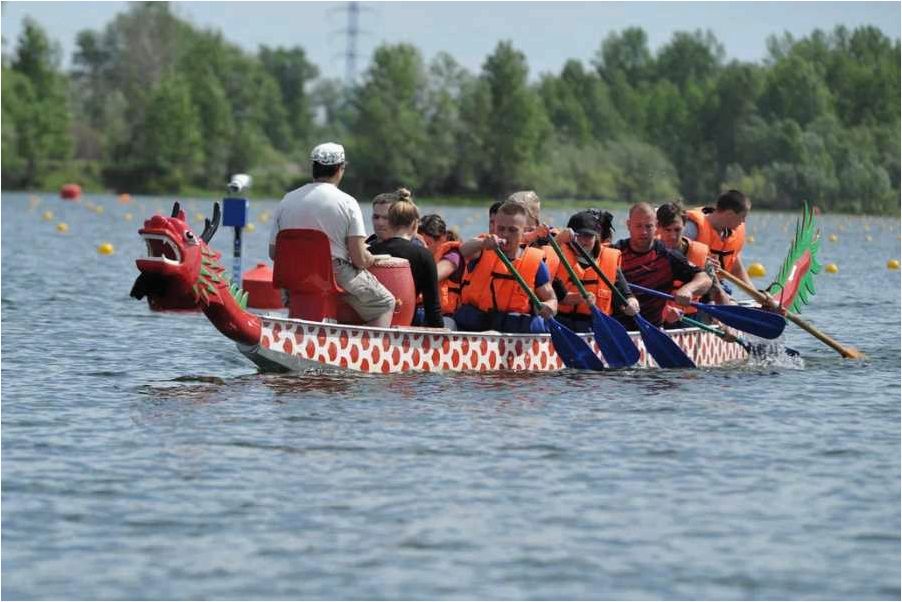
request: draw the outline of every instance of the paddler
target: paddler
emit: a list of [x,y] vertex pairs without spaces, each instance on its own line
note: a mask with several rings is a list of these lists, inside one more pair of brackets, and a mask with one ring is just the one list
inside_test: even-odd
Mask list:
[[[712,279],[701,269],[691,265],[682,254],[668,249],[661,240],[656,238],[656,215],[650,204],[642,202],[631,206],[626,224],[629,232],[629,238],[620,240],[612,246],[621,251],[621,267],[627,282],[673,294],[678,305],[688,306],[693,297],[702,295],[711,287]],[[664,300],[641,293],[635,294],[640,304],[642,316],[655,325],[660,326],[663,322]],[[626,327],[632,326],[631,321],[621,311],[614,314]],[[674,280],[686,283],[674,289]]]
[[531,190],[513,192],[507,199],[508,202],[515,202],[523,204],[527,210],[527,226],[523,240],[522,245],[541,249],[551,274],[556,273],[559,263],[559,259],[548,241],[548,237],[557,234],[556,230],[544,224],[541,218],[541,199],[535,191]]
[[589,210],[576,213],[570,217],[566,226],[555,238],[565,257],[588,293],[589,305],[582,297],[562,263],[559,267],[552,283],[559,302],[557,320],[575,332],[592,331],[592,317],[589,304],[595,305],[599,310],[608,315],[613,313],[613,294],[608,286],[581,256],[576,254],[570,246],[571,240],[583,248],[601,269],[610,282],[614,284],[627,300],[627,305],[623,307],[618,298],[617,305],[623,314],[632,316],[639,312],[639,303],[629,288],[620,268],[621,251],[602,244],[606,240],[610,240],[613,230],[611,213],[594,210]]
[[[708,247],[703,243],[686,238],[683,234],[685,223],[685,209],[677,201],[661,204],[656,210],[657,236],[668,249],[678,252],[684,256],[691,265],[705,270],[712,279],[714,283],[706,296],[712,298],[717,303],[725,304],[733,303],[728,294],[719,287],[717,281],[713,276],[713,271],[717,265],[717,259],[710,256]],[[679,321],[683,314],[695,314],[696,310],[690,307],[680,308],[671,302],[667,302],[663,314],[665,325],[679,327]],[[692,318],[708,321],[707,315],[703,314]],[[674,287],[678,288],[683,283],[675,280]]]
[[315,146],[310,155],[313,181],[286,194],[275,209],[269,245],[269,256],[275,261],[305,261],[302,257],[276,257],[276,239],[279,231],[287,229],[314,229],[324,232],[329,240],[335,281],[346,293],[346,300],[368,326],[390,327],[395,303],[394,297],[368,270],[376,261],[364,243],[366,236],[364,223],[358,201],[338,188],[346,169],[345,152],[342,145],[329,142]]
[[710,254],[718,260],[719,267],[736,276],[752,287],[754,286],[745,269],[741,259],[741,254],[745,239],[745,222],[751,207],[751,203],[748,197],[738,190],[728,190],[718,196],[714,207],[706,206],[687,211],[685,215],[687,220],[682,235],[688,239],[708,245]]
[[[750,199],[740,191],[732,189],[719,195],[713,208],[708,206],[686,211],[686,219],[683,235],[688,239],[698,241],[708,245],[710,255],[717,258],[718,266],[742,280],[750,287],[755,288],[741,260],[741,253],[745,240],[745,222],[751,207]],[[767,301],[761,307],[786,315],[786,310],[769,293],[763,292]],[[730,302],[727,297],[724,302]]]
[[444,327],[439,300],[438,282],[435,262],[432,253],[422,246],[413,244],[412,240],[417,233],[419,221],[419,212],[408,189],[402,188],[396,191],[399,200],[391,204],[388,214],[388,225],[387,238],[371,245],[370,250],[375,254],[386,254],[408,260],[413,278],[416,295],[422,300],[422,310],[418,307],[415,313],[413,325],[440,328]]
[[436,264],[441,312],[444,317],[451,317],[459,307],[460,301],[460,289],[464,268],[464,260],[460,250],[461,242],[453,231],[448,229],[443,218],[437,214],[431,214],[423,217],[420,222],[418,232],[426,244],[427,249],[432,253]]
[[495,249],[501,249],[526,282],[531,286],[541,303],[538,315],[545,318],[554,316],[557,309],[557,301],[551,285],[551,277],[541,249],[521,246],[527,226],[527,210],[524,204],[508,201],[501,205],[495,217],[495,231],[489,235],[467,241],[460,248],[467,262],[462,285],[461,306],[454,316],[458,329],[468,331],[495,330],[501,332],[517,333],[544,332],[544,324],[533,312],[530,299],[497,256]]

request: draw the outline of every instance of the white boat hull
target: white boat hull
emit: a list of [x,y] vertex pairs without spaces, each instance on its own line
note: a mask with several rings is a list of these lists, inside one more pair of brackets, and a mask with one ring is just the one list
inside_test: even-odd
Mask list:
[[[550,335],[455,332],[439,329],[417,328],[378,328],[317,322],[266,315],[260,317],[262,329],[259,344],[252,346],[239,345],[239,350],[264,371],[302,371],[310,368],[343,370],[381,374],[412,372],[494,372],[517,371],[543,372],[561,370],[564,366],[553,346]],[[701,368],[743,362],[748,354],[739,344],[725,342],[716,335],[694,328],[667,331],[680,348]],[[658,366],[647,352],[639,333],[629,333],[641,353],[636,368],[654,368]],[[598,348],[591,334],[587,333],[584,338],[597,353]]]

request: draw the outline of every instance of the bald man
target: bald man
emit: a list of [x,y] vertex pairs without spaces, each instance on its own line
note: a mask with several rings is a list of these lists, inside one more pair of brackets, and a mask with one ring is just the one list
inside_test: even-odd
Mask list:
[[[694,296],[703,294],[713,285],[710,277],[702,270],[690,264],[684,256],[677,251],[668,249],[656,236],[656,215],[649,203],[639,203],[631,206],[626,223],[630,238],[618,240],[613,246],[621,251],[621,269],[628,282],[664,292],[673,294],[678,304],[687,306]],[[662,312],[667,301],[636,291],[643,318],[660,327],[663,322]],[[614,316],[628,327],[633,325],[625,315],[619,313]],[[687,283],[675,290],[672,283],[676,280]]]

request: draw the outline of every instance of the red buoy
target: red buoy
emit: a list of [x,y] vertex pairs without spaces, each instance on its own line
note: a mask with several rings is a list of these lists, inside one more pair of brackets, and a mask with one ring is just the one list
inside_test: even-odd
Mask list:
[[65,200],[74,200],[78,199],[82,195],[82,191],[81,187],[77,184],[69,183],[62,186],[59,193],[61,198]]
[[273,286],[273,271],[266,262],[257,264],[254,268],[248,270],[242,274],[242,289],[248,293],[247,307],[251,308],[264,309],[280,309],[284,307],[281,297],[280,291]]

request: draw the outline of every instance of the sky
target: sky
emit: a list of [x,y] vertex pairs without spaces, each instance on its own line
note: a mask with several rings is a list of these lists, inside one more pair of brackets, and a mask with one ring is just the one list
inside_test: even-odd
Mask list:
[[[439,52],[445,51],[475,75],[500,40],[508,39],[526,55],[532,80],[542,73],[558,73],[568,59],[578,59],[588,66],[606,35],[635,25],[646,30],[652,52],[669,42],[674,32],[711,29],[726,51],[727,59],[760,62],[766,57],[766,37],[787,31],[797,38],[809,35],[816,27],[829,32],[840,23],[851,29],[863,25],[875,25],[894,41],[900,38],[900,2],[804,2],[360,2],[357,72],[364,71],[374,48],[383,43],[410,43],[419,48],[427,62]],[[199,28],[221,30],[226,39],[254,53],[261,44],[271,47],[301,46],[324,78],[345,76],[349,2],[232,2],[171,2],[174,13]],[[76,33],[86,29],[101,31],[119,13],[128,9],[128,2],[45,2],[5,0],[0,7],[0,25],[7,54],[13,51],[26,14],[34,18],[63,49],[63,67],[70,66]]]

